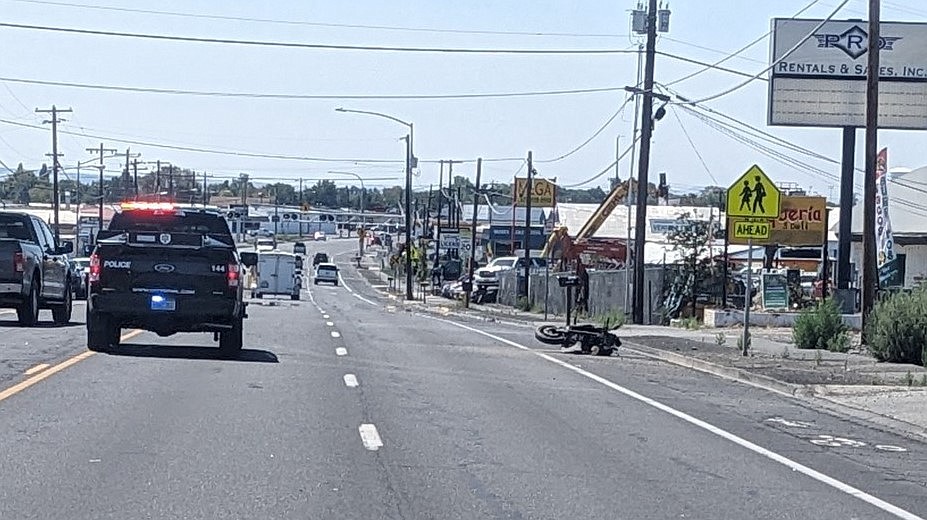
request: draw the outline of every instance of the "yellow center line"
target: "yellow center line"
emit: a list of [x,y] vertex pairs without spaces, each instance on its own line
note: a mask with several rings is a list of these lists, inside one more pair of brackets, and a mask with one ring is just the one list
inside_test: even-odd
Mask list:
[[46,363],[41,363],[30,368],[25,371],[25,375],[31,375],[44,370],[51,366],[50,364]]
[[[0,391],[0,402],[27,389],[59,372],[64,370],[92,356],[96,353],[88,350],[69,358],[10,387]],[[120,337],[120,341],[125,341],[141,334],[143,330],[133,330],[124,334]]]

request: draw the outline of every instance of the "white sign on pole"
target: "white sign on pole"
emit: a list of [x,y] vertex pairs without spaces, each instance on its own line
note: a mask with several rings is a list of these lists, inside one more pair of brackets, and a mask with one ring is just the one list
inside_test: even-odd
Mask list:
[[[772,19],[773,40],[770,61],[776,65],[770,70],[768,119],[769,125],[825,127],[865,127],[865,121],[868,26],[864,21],[829,21],[815,31],[821,20]],[[880,48],[879,127],[894,129],[927,129],[927,23],[882,22],[880,26]],[[798,45],[792,53],[787,52]]]
[[460,249],[460,237],[459,233],[442,233],[440,243],[440,247],[443,249]]

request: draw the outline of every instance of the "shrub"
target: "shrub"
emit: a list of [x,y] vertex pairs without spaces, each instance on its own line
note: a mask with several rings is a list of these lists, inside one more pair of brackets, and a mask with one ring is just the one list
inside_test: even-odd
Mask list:
[[898,293],[888,296],[877,303],[873,309],[867,321],[864,340],[870,353],[878,360],[923,365],[927,357],[924,352],[927,341],[927,289],[918,289],[909,293]]
[[803,310],[798,317],[793,328],[793,339],[797,347],[803,349],[825,349],[838,352],[846,352],[849,347],[849,341],[848,328],[844,322],[835,303],[831,300],[826,300],[810,309]]
[[598,316],[596,321],[600,322],[602,326],[612,330],[619,328],[626,323],[626,316],[624,312],[619,310],[611,310],[603,315]]

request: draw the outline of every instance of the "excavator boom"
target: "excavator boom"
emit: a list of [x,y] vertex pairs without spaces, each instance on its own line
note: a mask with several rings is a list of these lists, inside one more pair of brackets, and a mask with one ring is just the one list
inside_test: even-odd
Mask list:
[[605,199],[589,218],[574,238],[574,242],[580,242],[593,236],[615,209],[622,203],[629,192],[632,188],[632,180],[630,179],[615,186]]

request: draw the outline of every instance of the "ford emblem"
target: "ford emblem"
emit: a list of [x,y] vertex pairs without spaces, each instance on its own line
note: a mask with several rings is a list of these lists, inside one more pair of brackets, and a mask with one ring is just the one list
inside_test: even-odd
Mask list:
[[159,237],[159,240],[162,245],[167,245],[171,243],[172,238],[170,234],[166,233],[162,233]]
[[175,270],[175,266],[170,264],[154,264],[154,270],[159,273],[170,273]]

